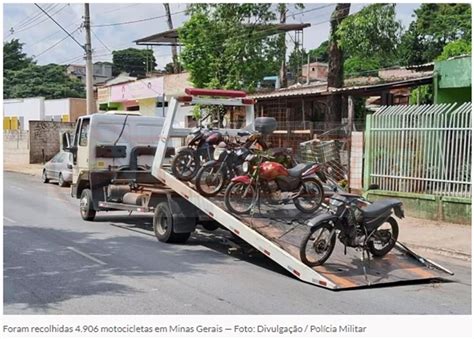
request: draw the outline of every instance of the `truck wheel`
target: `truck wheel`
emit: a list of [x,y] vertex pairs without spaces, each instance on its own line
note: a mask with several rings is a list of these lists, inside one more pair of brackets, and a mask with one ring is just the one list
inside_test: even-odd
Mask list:
[[168,202],[161,202],[156,206],[153,221],[153,226],[155,234],[158,240],[162,242],[169,243],[183,243],[187,241],[190,236],[191,232],[181,233],[175,233],[173,229],[173,217],[171,211],[169,207]]
[[88,221],[93,221],[97,212],[94,209],[93,204],[92,193],[90,189],[84,189],[82,192],[80,202],[80,211],[82,219]]

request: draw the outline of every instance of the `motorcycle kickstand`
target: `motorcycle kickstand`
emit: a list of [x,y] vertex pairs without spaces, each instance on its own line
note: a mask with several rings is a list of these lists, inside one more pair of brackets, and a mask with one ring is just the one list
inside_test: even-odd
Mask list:
[[366,250],[362,249],[361,254],[361,259],[363,266],[363,270],[365,279],[369,287],[371,284],[371,283],[368,278],[367,273],[367,271],[365,259],[365,251]]

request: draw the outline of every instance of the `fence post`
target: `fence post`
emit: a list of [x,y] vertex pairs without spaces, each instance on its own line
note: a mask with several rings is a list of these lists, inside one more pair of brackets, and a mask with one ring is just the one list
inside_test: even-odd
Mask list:
[[364,172],[363,181],[363,186],[364,190],[368,190],[370,183],[370,174],[372,167],[372,160],[371,137],[372,115],[366,115],[366,128],[364,134],[364,149],[363,174]]

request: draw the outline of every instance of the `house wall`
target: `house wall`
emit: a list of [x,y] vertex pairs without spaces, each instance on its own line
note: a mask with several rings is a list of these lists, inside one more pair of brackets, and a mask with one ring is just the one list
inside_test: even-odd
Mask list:
[[66,131],[73,131],[74,123],[70,122],[66,123],[53,121],[32,121],[29,122],[29,143],[30,147],[29,152],[29,163],[42,163],[50,160],[60,149],[61,134]]
[[87,114],[87,101],[86,99],[76,98],[69,98],[70,102],[69,121],[71,122],[75,122],[79,117]]
[[471,94],[472,82],[471,75],[472,63],[470,55],[469,57],[457,58],[443,61],[435,62],[434,91],[435,103],[470,102],[471,100]]
[[44,120],[44,97],[36,97],[34,98],[12,99],[7,99],[3,101],[3,112],[4,118],[9,117],[15,117],[18,119],[21,130],[28,130],[30,120]]

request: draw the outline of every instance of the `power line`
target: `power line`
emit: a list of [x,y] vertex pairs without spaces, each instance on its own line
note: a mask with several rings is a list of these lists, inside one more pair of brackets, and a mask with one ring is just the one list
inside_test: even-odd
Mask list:
[[[166,13],[165,15],[158,16],[147,18],[137,20],[122,22],[94,25],[90,27],[106,27],[122,25],[130,24],[148,21],[157,19],[167,17]],[[175,15],[179,14],[184,13],[187,11],[185,10],[181,11],[179,11],[177,12],[171,13],[171,15]]]
[[[43,14],[41,11],[37,11],[32,15],[25,18],[16,25],[11,27],[12,30],[18,30],[26,26],[35,21],[39,18],[43,16]],[[56,6],[58,5],[56,4],[47,4],[45,7],[45,9],[50,10]]]
[[53,18],[37,4],[35,2],[35,6],[36,6],[42,11],[57,25],[70,37],[83,49],[85,49],[85,47],[80,43],[65,29]]
[[[44,19],[38,22],[30,22],[29,25],[13,33],[12,35],[16,34],[35,28],[42,23],[48,20],[48,18],[44,18]],[[66,4],[50,15],[55,15],[61,11],[68,6],[70,5]],[[55,7],[51,7],[52,10]]]
[[[40,56],[44,54],[55,47],[68,38],[70,37],[68,36],[66,36],[59,40],[55,43],[38,54],[37,55],[33,55],[33,57],[37,59]],[[77,27],[73,32],[70,33],[73,34],[78,31],[81,27]]]
[[102,41],[94,31],[94,30],[91,29],[91,31],[94,36],[108,51],[112,52],[110,48]]

